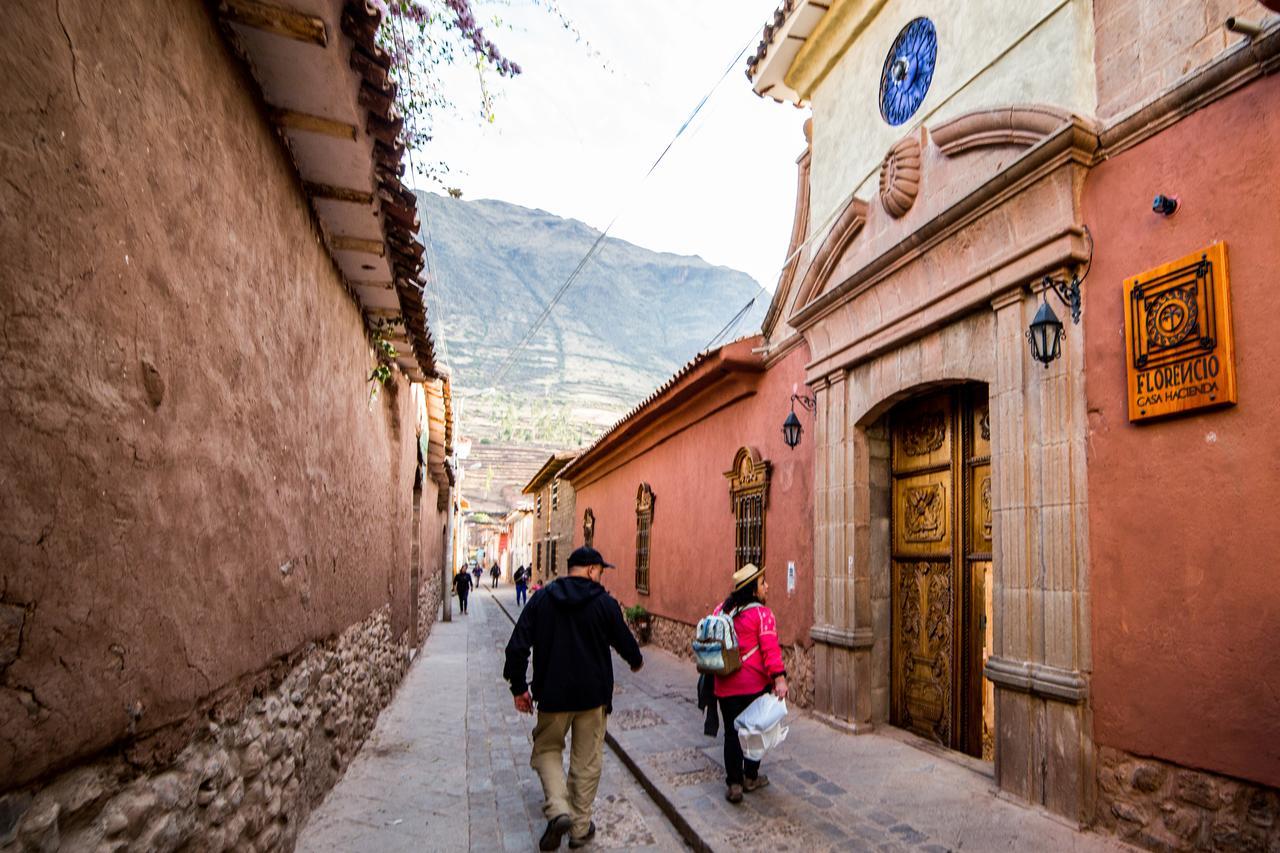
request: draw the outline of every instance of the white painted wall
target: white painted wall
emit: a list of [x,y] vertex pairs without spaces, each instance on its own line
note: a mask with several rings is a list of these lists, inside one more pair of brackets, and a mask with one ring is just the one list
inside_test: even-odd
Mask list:
[[[976,109],[1023,103],[1051,104],[1088,117],[1096,111],[1092,0],[941,0],[895,0],[887,5],[851,44],[812,95],[813,125],[811,188],[811,229],[822,233],[854,193],[869,201],[877,188],[879,164],[890,146],[921,124],[931,124]],[[878,98],[880,74],[888,51],[901,28],[917,16],[929,17],[937,29],[939,48],[935,75],[924,103],[907,123],[893,128],[880,116]]]

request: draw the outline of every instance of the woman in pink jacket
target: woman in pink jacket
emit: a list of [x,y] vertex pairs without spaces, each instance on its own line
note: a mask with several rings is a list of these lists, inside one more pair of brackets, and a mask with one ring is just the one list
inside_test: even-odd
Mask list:
[[760,761],[745,760],[734,724],[735,719],[759,696],[771,690],[780,700],[787,696],[787,684],[774,614],[765,604],[768,592],[763,568],[748,564],[733,574],[733,591],[716,611],[732,615],[742,660],[741,669],[727,677],[716,676],[714,688],[725,727],[724,755],[728,789],[725,798],[732,803],[741,803],[744,791],[752,792],[769,784],[768,777],[759,773]]

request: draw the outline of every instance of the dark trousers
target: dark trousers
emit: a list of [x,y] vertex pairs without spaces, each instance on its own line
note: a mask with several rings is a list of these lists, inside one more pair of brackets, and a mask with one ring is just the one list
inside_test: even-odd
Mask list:
[[727,775],[726,782],[730,785],[742,785],[745,778],[756,779],[759,774],[760,762],[746,759],[743,754],[734,723],[737,717],[757,698],[765,691],[756,694],[718,698],[725,729],[724,759]]
[[527,599],[527,586],[524,582],[516,584],[516,600],[518,606],[523,606]]
[[467,612],[468,593],[459,592],[459,604],[460,612],[465,613]]

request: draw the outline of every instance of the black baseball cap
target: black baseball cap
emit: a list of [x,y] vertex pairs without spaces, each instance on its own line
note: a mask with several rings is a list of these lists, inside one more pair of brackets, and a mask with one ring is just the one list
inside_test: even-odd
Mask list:
[[566,564],[568,568],[598,565],[608,568],[614,567],[614,565],[606,561],[598,551],[590,547],[581,547],[576,549],[568,556]]

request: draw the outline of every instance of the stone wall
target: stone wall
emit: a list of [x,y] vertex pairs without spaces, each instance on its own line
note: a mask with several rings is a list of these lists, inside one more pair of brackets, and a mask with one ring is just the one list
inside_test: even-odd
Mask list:
[[425,642],[429,635],[433,626],[440,614],[440,607],[443,597],[440,569],[437,568],[422,575],[418,595],[418,616],[416,640],[415,645],[420,646]]
[[1097,828],[1149,849],[1164,851],[1200,850],[1263,851],[1280,850],[1280,790],[1215,774],[1191,769],[1103,746],[1098,752],[1098,793]]
[[[803,708],[813,707],[814,685],[814,654],[812,646],[806,647],[796,644],[784,645],[782,649],[784,664],[788,672],[789,701],[792,705]],[[650,644],[692,662],[691,644],[694,634],[694,626],[654,614],[651,618],[651,635]]]
[[253,679],[228,689],[182,725],[156,735],[184,741],[170,761],[158,764],[135,762],[135,743],[124,746],[122,753],[95,761],[35,785],[0,796],[0,853],[23,851],[170,851],[179,849],[276,851],[292,849],[302,823],[344,771],[393,694],[407,667],[407,644],[392,636],[390,607],[384,607],[338,636],[306,647]]
[[1227,17],[1236,16],[1252,22],[1260,22],[1269,14],[1256,0],[1094,0],[1095,52],[1099,118],[1112,119],[1171,87],[1180,77],[1206,65],[1222,52],[1239,44],[1243,37],[1229,32],[1224,25]]

